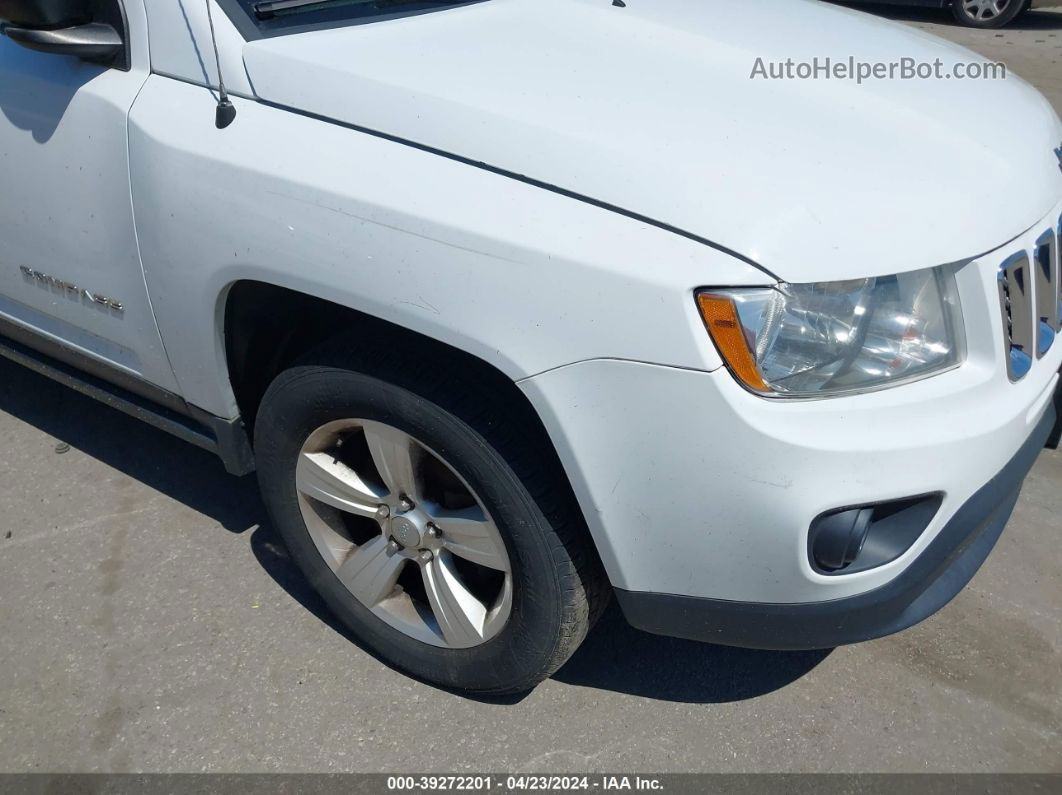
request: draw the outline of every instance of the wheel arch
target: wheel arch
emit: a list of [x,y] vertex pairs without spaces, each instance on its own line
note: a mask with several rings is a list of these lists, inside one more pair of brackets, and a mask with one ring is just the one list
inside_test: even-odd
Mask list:
[[416,331],[316,296],[266,282],[248,279],[230,283],[219,298],[224,362],[233,395],[249,437],[253,439],[253,427],[261,400],[273,379],[307,353],[344,335],[355,341],[354,346],[389,346],[444,362],[494,394],[505,407],[510,421],[521,423],[522,432],[535,438],[542,453],[550,458],[550,465],[556,467],[571,500],[585,522],[585,517],[555,444],[536,408],[511,377],[493,364],[479,357]]
[[[537,413],[512,376],[495,363],[418,331],[316,295],[258,279],[248,278],[230,282],[219,296],[218,322],[223,363],[237,407],[248,428],[252,428],[261,398],[275,376],[307,352],[341,336],[356,338],[364,345],[392,345],[444,358],[453,366],[484,379],[514,401],[520,401],[537,417]],[[549,437],[539,419],[542,434]]]

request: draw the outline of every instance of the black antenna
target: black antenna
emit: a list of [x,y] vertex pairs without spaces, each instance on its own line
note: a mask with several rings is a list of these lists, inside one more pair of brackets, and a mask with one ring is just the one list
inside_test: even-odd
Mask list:
[[229,99],[224,84],[211,9],[212,0],[205,0],[212,44],[216,63],[219,87],[218,102],[216,110],[215,123],[217,129],[223,129],[229,126],[236,117],[236,109]]

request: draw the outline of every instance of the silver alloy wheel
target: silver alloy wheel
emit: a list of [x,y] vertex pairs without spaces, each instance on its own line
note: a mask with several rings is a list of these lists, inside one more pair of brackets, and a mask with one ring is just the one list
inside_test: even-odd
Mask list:
[[500,532],[477,494],[441,456],[412,436],[384,423],[359,419],[331,422],[313,432],[302,447],[296,469],[296,484],[302,516],[315,545],[329,567],[358,601],[390,626],[424,643],[445,648],[471,648],[497,636],[508,620],[512,605],[511,564]]
[[1016,2],[1018,0],[961,0],[964,12],[971,18],[980,21],[988,21],[996,18],[1007,11],[1012,2]]

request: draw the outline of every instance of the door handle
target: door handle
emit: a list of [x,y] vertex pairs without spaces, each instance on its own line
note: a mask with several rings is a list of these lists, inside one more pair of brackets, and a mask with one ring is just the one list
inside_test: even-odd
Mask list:
[[93,22],[86,24],[63,28],[46,30],[7,25],[2,26],[2,32],[15,42],[24,47],[47,53],[75,56],[86,60],[106,62],[119,54],[124,46],[121,36],[112,26],[104,23]]

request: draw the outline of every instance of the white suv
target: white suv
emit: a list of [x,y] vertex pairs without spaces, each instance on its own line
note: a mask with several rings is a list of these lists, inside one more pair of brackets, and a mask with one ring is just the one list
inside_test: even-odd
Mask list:
[[1062,124],[1044,99],[1017,77],[995,82],[751,80],[754,61],[838,55],[838,45],[868,61],[977,56],[847,9],[801,0],[482,0],[478,2],[215,0],[0,0],[0,276],[0,351],[212,451],[237,475],[256,469],[271,518],[306,577],[367,647],[402,669],[442,685],[498,693],[528,689],[565,662],[614,592],[629,621],[646,630],[722,643],[780,649],[834,646],[892,633],[931,615],[963,588],[996,543],[1038,450],[1058,439],[1059,224],[1062,217]]

